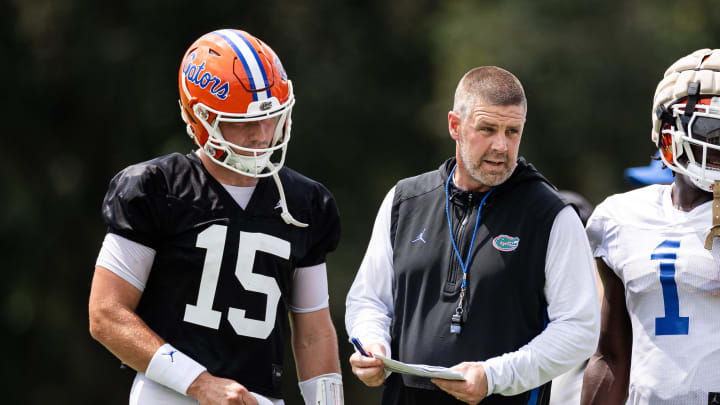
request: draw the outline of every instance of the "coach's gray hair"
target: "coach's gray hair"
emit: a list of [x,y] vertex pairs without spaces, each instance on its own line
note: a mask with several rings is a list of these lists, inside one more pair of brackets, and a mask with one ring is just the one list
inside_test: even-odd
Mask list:
[[491,105],[504,106],[522,105],[527,112],[527,103],[523,87],[518,78],[511,73],[501,68],[494,66],[481,66],[471,70],[464,75],[457,86],[454,99],[453,111],[458,113],[463,120],[474,103],[479,102]]

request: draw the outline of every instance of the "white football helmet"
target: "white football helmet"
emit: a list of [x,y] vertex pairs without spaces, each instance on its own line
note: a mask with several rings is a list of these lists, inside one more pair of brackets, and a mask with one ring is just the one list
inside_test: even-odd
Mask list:
[[720,49],[701,49],[681,58],[668,68],[663,79],[658,85],[655,93],[652,114],[652,139],[660,151],[660,156],[664,164],[677,173],[685,175],[699,188],[706,191],[712,191],[714,183],[720,180]]

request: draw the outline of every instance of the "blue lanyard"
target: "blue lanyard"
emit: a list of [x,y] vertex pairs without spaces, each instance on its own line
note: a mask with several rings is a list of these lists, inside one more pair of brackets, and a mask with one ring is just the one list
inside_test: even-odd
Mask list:
[[467,259],[463,262],[462,258],[457,248],[454,236],[453,234],[452,223],[449,211],[449,185],[457,166],[455,164],[450,174],[446,183],[445,194],[446,192],[446,203],[445,205],[447,220],[449,228],[450,237],[455,254],[458,259],[463,272],[463,277],[461,286],[463,291],[466,289],[466,281],[469,262],[471,258],[472,251],[481,215],[482,208],[485,201],[495,188],[494,186],[488,191],[482,199],[478,207],[478,211],[475,226],[467,255]]

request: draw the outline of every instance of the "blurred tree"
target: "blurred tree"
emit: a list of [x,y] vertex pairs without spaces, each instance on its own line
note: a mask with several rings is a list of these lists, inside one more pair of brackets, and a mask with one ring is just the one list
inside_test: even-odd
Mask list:
[[[720,30],[715,22],[720,10],[709,1],[692,1],[680,3],[669,1],[634,1],[583,2],[515,0],[495,2],[454,1],[446,3],[434,14],[430,41],[433,45],[434,90],[427,117],[436,117],[447,109],[458,78],[472,66],[492,64],[507,68],[518,76],[525,86],[529,103],[528,117],[521,152],[561,188],[577,190],[595,202],[623,188],[622,170],[633,162],[644,163],[654,151],[649,136],[650,110],[655,87],[666,69],[673,61],[695,49],[717,46]],[[435,133],[446,134],[445,123],[433,119]]]

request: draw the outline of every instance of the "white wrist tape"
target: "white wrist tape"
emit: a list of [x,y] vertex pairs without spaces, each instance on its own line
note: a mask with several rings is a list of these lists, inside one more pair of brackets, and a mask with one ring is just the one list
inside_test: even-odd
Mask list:
[[299,382],[300,389],[306,405],[344,405],[344,400],[342,378],[341,374],[333,373],[329,373],[314,377],[304,381]]
[[157,350],[150,362],[145,373],[146,377],[156,382],[174,390],[184,395],[187,395],[187,389],[192,383],[206,368],[191,358],[176,349],[171,345],[166,343]]
[[273,401],[262,395],[254,392],[250,392],[250,394],[254,397],[257,402],[258,405],[274,405]]

